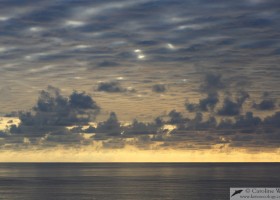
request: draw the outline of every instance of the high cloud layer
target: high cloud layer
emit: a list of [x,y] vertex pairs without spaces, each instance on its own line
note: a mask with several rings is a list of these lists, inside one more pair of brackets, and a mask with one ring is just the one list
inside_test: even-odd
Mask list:
[[[221,1],[212,2],[207,0],[193,1],[195,0],[183,1],[158,0],[92,2],[88,1],[71,1],[67,2],[59,1],[52,1],[34,2],[30,0],[23,4],[18,1],[5,1],[1,3],[1,13],[0,17],[1,37],[1,64],[7,65],[4,71],[14,69],[23,70],[47,63],[56,64],[66,60],[70,61],[81,60],[94,63],[90,67],[105,67],[131,65],[137,62],[149,61],[157,64],[176,63],[181,66],[185,62],[195,63],[207,68],[229,66],[236,70],[240,67],[269,61],[272,66],[278,59],[279,43],[277,39],[279,15],[278,10],[279,2],[272,0],[256,3],[248,0],[231,2]],[[245,72],[245,68],[240,69]],[[22,67],[18,68],[19,63]],[[58,67],[62,68],[61,63]]]

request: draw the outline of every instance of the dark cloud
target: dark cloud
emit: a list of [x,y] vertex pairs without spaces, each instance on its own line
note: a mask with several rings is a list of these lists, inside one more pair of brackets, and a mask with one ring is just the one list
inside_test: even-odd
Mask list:
[[155,40],[154,41],[148,40],[142,40],[144,41],[140,41],[136,42],[137,45],[142,46],[154,46],[159,44],[159,42]]
[[37,104],[34,108],[35,111],[42,112],[55,112],[57,109],[66,110],[67,108],[68,99],[62,96],[59,89],[52,86],[48,86],[47,90],[42,90],[38,99]]
[[62,135],[60,131],[59,134],[55,133],[49,134],[45,137],[42,145],[45,146],[56,146],[57,144],[61,144],[70,146],[74,146],[78,144],[81,145],[85,145],[89,144],[88,140],[87,140],[80,134],[76,133],[72,133],[66,132],[63,134]]
[[[201,111],[205,112],[210,111],[208,110],[213,111],[218,103],[219,103],[219,96],[218,91],[224,89],[225,87],[225,83],[222,79],[222,75],[219,74],[209,73],[204,76],[204,79],[200,86],[200,90],[201,89],[203,93],[207,93],[207,97],[202,99],[200,99],[198,104],[188,102],[188,100],[185,104],[185,108],[190,112],[197,112]],[[240,98],[241,101],[243,99],[241,98],[245,98],[245,94],[241,93]]]
[[216,105],[219,101],[219,97],[217,92],[212,92],[207,94],[209,95],[206,98],[202,99],[200,99],[198,104],[191,103],[187,102],[185,104],[186,109],[190,112],[201,111],[205,112],[210,110],[213,111]]
[[108,60],[97,63],[97,65],[95,66],[100,67],[115,67],[121,65],[117,62],[111,61],[106,61]]
[[0,131],[0,138],[4,138],[8,136],[7,135],[4,131]]
[[156,134],[158,132],[158,128],[157,124],[153,123],[147,123],[139,122],[139,121],[135,119],[132,123],[132,124],[127,127],[125,127],[124,132],[124,133],[126,136],[133,135],[139,135],[152,134]]
[[59,89],[51,86],[50,86],[45,90],[41,91],[36,105],[31,112],[20,112],[19,117],[21,121],[18,127],[14,125],[11,126],[10,131],[12,133],[32,134],[43,135],[50,132],[67,132],[65,126],[75,125],[82,124],[86,124],[95,117],[99,110],[99,108],[93,99],[89,96],[83,92],[79,94],[76,90],[71,94],[69,98],[62,96]]
[[170,119],[168,122],[168,123],[173,124],[182,124],[186,122],[187,120],[187,119],[183,117],[182,113],[175,111],[177,110],[173,110],[169,112],[168,115],[168,116]]
[[185,103],[185,107],[189,112],[193,112],[197,111],[198,106],[197,105],[197,104],[187,102]]
[[222,80],[222,76],[219,74],[210,73],[205,75],[204,82],[201,86],[202,90],[207,91],[215,91],[221,89],[222,89],[226,86],[225,85]]
[[245,91],[241,91],[237,93],[236,101],[233,101],[230,97],[226,97],[224,100],[222,107],[218,110],[218,114],[222,116],[235,116],[239,115],[242,110],[243,103],[251,96],[246,92]]
[[[280,116],[279,112],[276,113],[263,119],[254,115],[252,112],[248,112],[243,115],[238,115],[234,117],[234,119],[227,118],[223,118],[219,123],[214,116],[204,117],[202,113],[197,113],[194,118],[188,119],[184,122],[178,125],[176,129],[172,131],[172,135],[173,139],[178,143],[181,141],[191,141],[196,147],[201,145],[205,147],[210,144],[228,144],[231,146],[239,147],[242,146],[246,148],[274,148],[276,144],[280,141],[279,132],[279,124]],[[221,141],[221,135],[223,138]],[[261,143],[261,146],[257,145]],[[193,134],[195,131],[195,135]],[[171,138],[167,139],[170,140]]]
[[232,116],[239,115],[240,113],[241,108],[242,104],[241,106],[238,102],[235,102],[228,98],[226,98],[223,103],[222,109],[221,107],[218,111],[218,114],[224,116]]
[[76,91],[75,91],[70,95],[69,100],[69,106],[73,108],[82,109],[99,109],[99,108],[96,103],[89,95],[85,94],[85,92],[79,93]]
[[165,92],[167,90],[165,85],[163,84],[156,84],[152,86],[152,90],[155,92],[160,93]]
[[17,111],[13,111],[4,115],[6,117],[18,117],[19,116],[19,112]]
[[259,125],[261,125],[262,121],[259,117],[255,117],[252,112],[248,112],[244,115],[246,116],[238,116],[234,125],[234,128],[239,129],[241,129],[241,131],[246,133],[255,132]]
[[265,118],[263,123],[265,124],[263,125],[266,125],[268,129],[271,128],[280,128],[280,112],[277,112],[275,113],[271,116],[269,116]]
[[97,137],[101,134],[109,136],[116,136],[120,135],[122,131],[121,129],[121,125],[118,119],[116,114],[113,112],[112,112],[107,120],[103,122],[98,123],[98,125],[95,131],[97,134],[98,132]]
[[118,137],[123,138],[132,137],[136,137],[140,135],[157,134],[159,130],[164,124],[164,123],[160,117],[156,118],[154,122],[147,123],[141,122],[135,119],[130,125],[121,125],[121,124],[118,120],[117,115],[113,112],[112,112],[107,120],[103,122],[98,123],[97,127],[94,132],[98,133],[93,137],[96,139],[108,139],[108,137]]
[[95,133],[96,129],[96,128],[91,125],[82,132],[87,133]]
[[103,82],[99,83],[98,87],[97,88],[98,91],[102,91],[112,93],[116,93],[128,91],[119,84],[121,83],[114,81],[116,82]]
[[263,100],[259,103],[254,103],[252,107],[259,110],[272,110],[276,107],[275,102],[275,101],[267,99],[268,100]]
[[199,104],[200,110],[204,111],[208,111],[208,109],[209,109],[213,110],[216,105],[219,101],[219,98],[217,93],[209,93],[207,97],[208,98],[202,99],[200,100]]

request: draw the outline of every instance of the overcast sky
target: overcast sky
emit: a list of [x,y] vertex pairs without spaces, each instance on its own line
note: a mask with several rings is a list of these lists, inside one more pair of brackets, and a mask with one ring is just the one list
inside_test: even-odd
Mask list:
[[[53,129],[31,137],[26,128],[27,124],[23,124],[24,136],[7,137],[5,132],[1,144],[22,143],[32,145],[42,143],[46,146],[53,142],[72,145],[101,142],[104,148],[124,148],[130,145],[142,149],[183,149],[244,148],[254,151],[260,147],[267,149],[278,149],[280,140],[279,126],[280,122],[279,106],[280,62],[280,2],[276,0],[237,0],[233,1],[217,0],[134,0],[120,1],[56,0],[36,1],[9,0],[0,2],[0,112],[2,116],[15,111],[32,111],[34,118],[40,116],[40,112],[57,112],[60,117],[62,111],[55,107],[42,111],[37,101],[42,89],[58,102],[61,97],[65,98],[69,115],[77,112],[89,114],[88,109],[95,109],[94,118],[90,118],[90,122],[106,121],[112,111],[116,113],[110,117],[121,124],[128,123],[135,119],[143,123],[146,127],[136,125],[128,130],[122,128],[114,135],[108,124],[103,125],[95,137],[82,136],[72,132],[70,136],[53,137],[47,145],[41,139],[51,137]],[[158,117],[162,119],[162,124],[148,124]],[[160,131],[170,124],[176,130]],[[77,91],[77,96],[71,98],[72,91]],[[131,133],[129,137],[122,136],[127,132]],[[39,130],[31,127],[34,132]]]

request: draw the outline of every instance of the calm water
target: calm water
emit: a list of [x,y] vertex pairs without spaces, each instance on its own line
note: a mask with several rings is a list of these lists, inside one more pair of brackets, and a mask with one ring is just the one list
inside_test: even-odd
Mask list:
[[175,200],[179,199],[198,200],[224,200],[229,199],[229,187],[258,187],[280,187],[280,164],[271,163],[263,164],[258,164],[254,163],[248,164],[223,164],[195,163],[191,164],[181,163],[172,164],[164,163],[124,163],[97,163],[47,163],[41,164],[37,163],[2,163],[0,166],[0,199],[11,200],[77,200],[81,199],[112,200],[141,200],[150,199],[161,200],[166,199]]

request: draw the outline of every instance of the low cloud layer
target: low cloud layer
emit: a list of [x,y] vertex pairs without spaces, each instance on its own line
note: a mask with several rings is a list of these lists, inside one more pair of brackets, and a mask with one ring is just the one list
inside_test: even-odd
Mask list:
[[[95,142],[99,142],[102,148],[109,149],[114,149],[125,148],[128,144],[143,149],[211,149],[217,146],[220,148],[243,148],[252,150],[261,148],[266,149],[270,149],[277,148],[280,139],[279,132],[280,112],[271,113],[264,117],[257,116],[252,112],[255,108],[256,104],[252,103],[251,107],[244,107],[245,102],[251,97],[246,91],[237,92],[234,96],[229,96],[227,92],[216,88],[214,93],[209,92],[206,98],[200,99],[198,104],[185,103],[186,112],[181,112],[174,110],[170,111],[168,114],[156,117],[154,121],[148,122],[141,122],[136,119],[128,123],[121,122],[115,112],[111,112],[105,121],[96,122],[94,118],[98,115],[100,108],[92,98],[84,92],[73,91],[68,97],[65,97],[58,88],[50,86],[45,90],[41,91],[36,104],[29,112],[18,112],[21,121],[19,125],[9,125],[7,129],[0,134],[3,148],[12,147],[42,146],[46,147],[59,145],[78,146],[91,145]],[[205,80],[201,87],[207,83],[207,78]],[[253,107],[253,110],[246,109]]]

